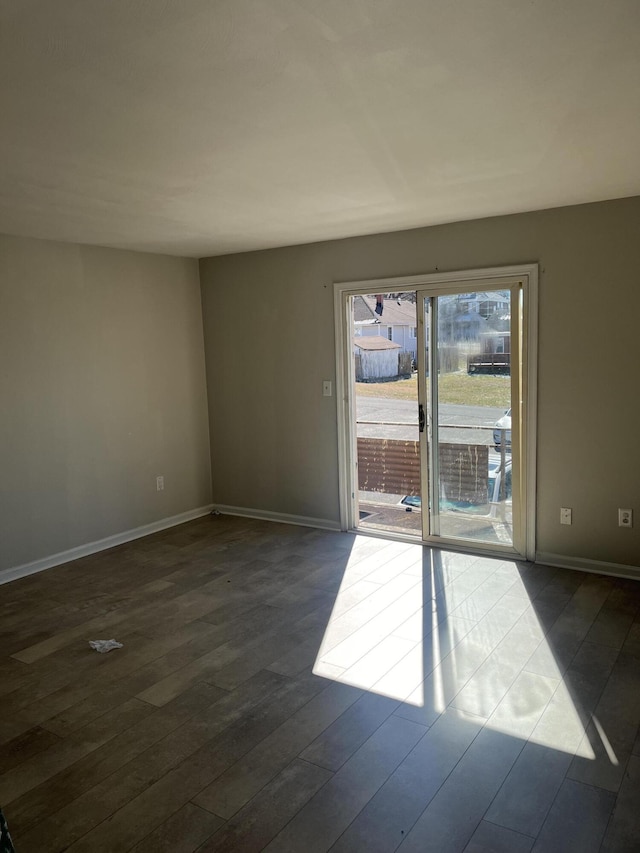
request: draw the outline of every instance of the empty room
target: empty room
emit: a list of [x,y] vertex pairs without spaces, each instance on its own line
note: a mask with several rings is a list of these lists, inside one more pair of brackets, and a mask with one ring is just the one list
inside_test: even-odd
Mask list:
[[636,0],[110,0],[3,0],[0,17],[0,849],[20,853],[283,851],[290,853],[638,853],[640,845],[640,406],[636,375],[640,359],[640,6]]

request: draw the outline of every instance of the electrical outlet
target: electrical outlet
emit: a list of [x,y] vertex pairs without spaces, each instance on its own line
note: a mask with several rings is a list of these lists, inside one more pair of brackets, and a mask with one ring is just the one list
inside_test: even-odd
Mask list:
[[572,509],[564,507],[560,511],[560,523],[564,525],[572,525]]
[[624,509],[618,508],[618,519],[619,527],[623,527],[630,528],[633,526],[633,513],[632,509]]
[[161,491],[164,490],[164,476],[161,475],[156,477],[156,481],[157,491]]

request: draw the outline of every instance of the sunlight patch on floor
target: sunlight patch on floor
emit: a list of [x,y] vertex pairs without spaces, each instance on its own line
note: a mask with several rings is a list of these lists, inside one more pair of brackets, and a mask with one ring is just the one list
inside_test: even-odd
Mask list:
[[[433,552],[421,546],[357,536],[354,543],[313,670],[314,674],[401,701],[413,718],[430,725],[443,711],[486,721],[487,726],[504,734],[590,759],[596,758],[586,733],[587,721],[578,712],[514,562],[443,552]],[[595,726],[612,763],[618,761],[604,731],[594,717]]]

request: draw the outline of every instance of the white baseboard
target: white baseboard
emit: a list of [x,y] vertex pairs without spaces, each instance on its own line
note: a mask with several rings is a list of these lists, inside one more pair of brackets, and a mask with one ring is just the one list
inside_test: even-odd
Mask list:
[[86,556],[90,555],[195,519],[209,514],[213,507],[209,505],[166,518],[89,543],[25,564],[0,571],[0,585],[53,567]]
[[570,569],[593,573],[609,575],[636,580],[640,580],[640,567],[624,564],[619,564],[582,558],[576,558],[552,553],[536,552],[535,564],[542,564],[555,567]]
[[[116,546],[187,522],[207,515],[216,510],[223,514],[340,532],[340,522],[330,520],[220,504],[211,504],[169,517],[89,543],[25,564],[0,571],[0,585]],[[636,580],[640,580],[640,567],[593,560],[545,552],[536,552],[535,563],[551,566]]]
[[301,516],[264,510],[255,509],[218,504],[214,504],[212,509],[218,511],[223,514],[296,525],[334,531],[340,531],[341,529],[339,522],[326,519]]

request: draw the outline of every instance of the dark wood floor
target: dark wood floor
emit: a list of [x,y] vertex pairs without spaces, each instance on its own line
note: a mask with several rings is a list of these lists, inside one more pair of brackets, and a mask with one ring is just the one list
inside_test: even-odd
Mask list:
[[[210,517],[0,587],[1,623],[0,696],[0,798],[18,853],[153,851],[417,851],[609,853],[640,850],[640,583],[444,552],[376,539],[227,517]],[[88,648],[88,640],[116,637],[124,647],[103,656]]]

